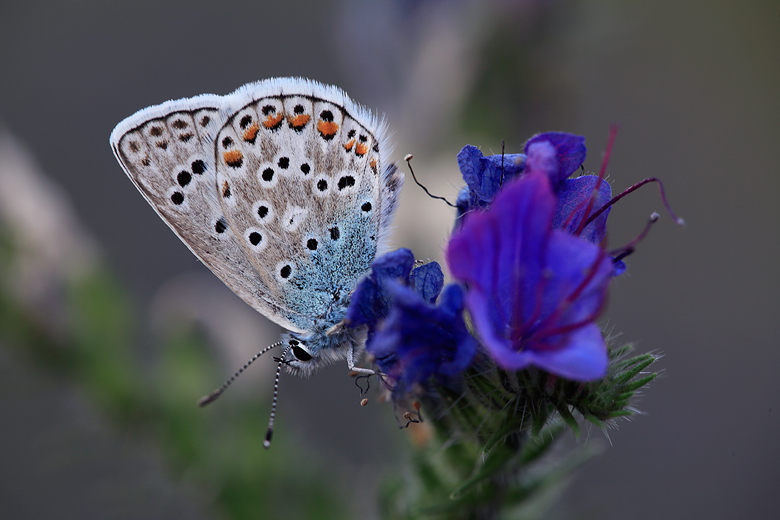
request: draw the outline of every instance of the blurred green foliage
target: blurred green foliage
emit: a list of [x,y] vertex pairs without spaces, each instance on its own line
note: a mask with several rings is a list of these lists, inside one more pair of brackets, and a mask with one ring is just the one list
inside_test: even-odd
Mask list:
[[[174,476],[201,490],[204,501],[219,516],[232,519],[278,517],[280,510],[289,518],[326,519],[348,519],[352,513],[334,479],[316,478],[325,473],[324,468],[311,467],[313,462],[303,460],[283,436],[279,436],[270,450],[263,449],[269,403],[264,400],[243,399],[223,402],[204,411],[196,405],[206,382],[218,380],[217,365],[202,335],[190,326],[172,325],[158,349],[161,354],[150,366],[140,360],[135,346],[137,323],[126,293],[107,269],[99,268],[53,288],[59,307],[51,315],[26,305],[10,277],[15,256],[14,236],[5,228],[0,228],[0,343],[52,376],[67,378],[83,388],[97,410],[125,432],[158,446]],[[64,327],[53,326],[50,320],[53,314],[66,316]]]
[[[126,293],[107,270],[99,268],[60,284],[57,313],[66,316],[64,328],[51,325],[49,316],[24,303],[10,277],[15,248],[11,234],[3,230],[0,239],[0,340],[47,372],[73,380],[84,388],[97,409],[124,431],[157,445],[173,474],[202,490],[208,505],[225,518],[274,518],[283,510],[286,517],[315,519],[348,518],[352,513],[342,490],[320,475],[332,473],[305,459],[281,435],[269,451],[262,448],[268,402],[253,399],[229,400],[203,411],[195,404],[205,382],[217,380],[216,363],[202,334],[190,325],[170,324],[159,348],[160,356],[150,364],[142,364],[135,349],[136,321]],[[421,401],[431,438],[413,448],[407,473],[387,480],[379,494],[379,513],[385,518],[541,518],[552,500],[560,495],[572,471],[596,453],[592,445],[571,450],[555,449],[567,428],[580,436],[580,426],[575,413],[601,428],[618,418],[636,413],[629,403],[635,392],[657,377],[643,371],[658,359],[649,353],[628,358],[631,345],[613,349],[607,378],[590,384],[562,380],[538,370],[509,373],[490,366],[472,366],[462,388],[440,387]]]
[[558,442],[569,429],[577,437],[581,436],[580,422],[584,417],[599,428],[609,427],[616,419],[637,413],[630,405],[630,399],[657,376],[642,372],[658,359],[649,353],[627,358],[632,346],[610,349],[610,366],[606,377],[599,381],[586,383],[563,380],[535,368],[513,373],[498,369],[487,360],[484,364],[477,363],[467,372],[463,389],[441,386],[421,399],[433,435],[431,441],[415,450],[412,459],[414,467],[413,478],[388,481],[384,488],[380,507],[385,518],[439,518],[456,519],[491,518],[542,518],[553,499],[561,494],[572,472],[599,451],[593,444],[565,449]]

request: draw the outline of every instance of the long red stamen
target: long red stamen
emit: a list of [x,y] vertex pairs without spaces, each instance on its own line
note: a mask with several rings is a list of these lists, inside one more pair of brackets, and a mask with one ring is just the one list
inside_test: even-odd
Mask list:
[[577,236],[581,235],[583,230],[592,219],[588,217],[593,208],[600,189],[601,183],[603,181],[609,161],[616,136],[619,129],[619,125],[613,123],[610,127],[609,137],[606,150],[595,186],[588,203],[586,210],[583,214],[582,220],[574,235]]
[[550,335],[560,335],[568,333],[576,330],[594,322],[594,321],[600,314],[602,309],[600,305],[598,310],[579,322],[572,323],[567,325],[558,327],[555,329],[553,334],[547,334]]
[[654,212],[650,217],[643,230],[634,239],[624,246],[609,252],[610,256],[614,256],[613,262],[621,260],[634,252],[634,248],[646,237],[654,223],[658,221],[659,217],[659,214]]
[[[544,291],[549,280],[550,279],[542,274],[542,278],[536,286],[536,290],[534,306],[534,310],[531,316],[526,320],[521,323],[517,323],[518,320],[513,320],[512,327],[513,332],[510,337],[511,341],[516,342],[520,341],[526,333],[527,331],[531,330],[533,325],[541,314]],[[522,309],[519,310],[515,309],[515,318],[522,318]]]
[[658,182],[660,195],[665,206],[669,214],[678,225],[685,225],[684,219],[677,217],[671,208],[666,197],[664,188],[662,182],[657,177],[651,177],[643,180],[628,188],[613,198],[588,218],[585,224],[586,226],[619,200],[630,193],[651,182]]
[[[533,327],[533,334],[551,335],[541,333],[545,330],[558,319],[573,302],[577,300],[593,279],[598,271],[598,267],[606,255],[600,249],[596,259],[591,265],[586,276],[578,285],[556,308],[553,312]],[[558,333],[556,328],[556,334]]]

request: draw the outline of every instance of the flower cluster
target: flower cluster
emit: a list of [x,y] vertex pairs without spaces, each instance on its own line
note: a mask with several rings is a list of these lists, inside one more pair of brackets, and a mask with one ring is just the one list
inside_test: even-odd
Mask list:
[[612,271],[612,261],[597,245],[553,226],[556,199],[546,175],[533,172],[509,183],[496,198],[488,211],[472,214],[451,239],[447,251],[447,259],[453,276],[468,287],[466,302],[478,336],[497,364],[504,369],[517,370],[535,366],[568,379],[586,381],[600,379],[605,375],[608,362],[607,351],[600,329],[594,322],[601,310]]
[[413,268],[415,262],[412,252],[407,249],[399,249],[376,260],[372,266],[372,272],[359,286],[355,292],[346,319],[352,326],[367,324],[369,350],[380,370],[395,382],[400,393],[428,380],[433,376],[442,383],[464,371],[474,357],[477,346],[476,341],[469,333],[463,320],[464,293],[459,285],[450,285],[442,292],[444,276],[439,265],[433,262]]
[[355,288],[346,317],[346,326],[368,328],[366,349],[390,393],[400,427],[422,421],[422,409],[430,427],[419,431],[433,433],[415,454],[416,480],[391,486],[383,502],[401,518],[422,518],[432,513],[452,518],[491,518],[545,494],[544,488],[556,485],[587,456],[574,452],[559,462],[535,462],[548,452],[566,427],[579,436],[581,418],[600,427],[635,412],[630,403],[634,394],[657,376],[643,371],[658,359],[651,354],[628,357],[631,346],[609,345],[597,321],[604,306],[610,281],[627,269],[622,261],[646,235],[657,214],[634,240],[614,251],[605,250],[607,220],[612,204],[647,183],[658,182],[663,202],[676,223],[683,224],[670,209],[658,178],[646,178],[614,197],[604,177],[616,130],[614,126],[599,174],[575,176],[587,155],[583,137],[559,132],[538,134],[526,143],[523,153],[485,156],[474,146],[465,146],[458,155],[458,163],[466,185],[457,197],[455,226],[444,253],[453,282],[446,286],[438,263],[417,264],[410,250],[401,249],[376,259],[368,276]]
[[[414,256],[404,248],[376,259],[370,275],[356,289],[346,320],[353,326],[368,325],[366,349],[399,396],[431,381],[446,385],[470,366],[478,352],[488,357],[498,368],[515,372],[534,367],[572,381],[592,381],[605,377],[609,354],[597,319],[604,304],[611,276],[623,271],[600,246],[605,237],[611,189],[602,176],[585,175],[571,179],[587,156],[583,137],[553,131],[530,138],[522,154],[484,156],[475,146],[464,146],[457,158],[466,186],[458,196],[456,225],[445,255],[455,282],[442,290],[443,278],[439,265],[434,262],[413,269]],[[470,329],[464,319],[464,309],[470,318]]]

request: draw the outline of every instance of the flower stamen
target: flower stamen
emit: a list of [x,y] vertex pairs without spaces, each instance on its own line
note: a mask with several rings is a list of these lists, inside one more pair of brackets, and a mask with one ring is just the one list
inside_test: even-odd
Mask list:
[[588,270],[586,275],[578,285],[567,297],[563,299],[553,312],[535,325],[534,330],[530,330],[529,332],[539,337],[547,337],[575,330],[593,321],[600,314],[603,303],[593,311],[591,316],[579,323],[571,324],[563,326],[556,326],[555,324],[560,316],[568,309],[570,305],[579,299],[582,293],[588,286],[598,272],[598,268],[605,256],[600,249],[596,259],[591,265]]
[[[575,233],[575,236],[579,236],[587,225],[592,220],[588,218],[593,208],[597,197],[599,193],[599,189],[604,178],[609,161],[616,136],[619,129],[619,125],[613,123],[610,127],[609,137],[606,150],[595,186],[590,198],[588,200],[588,204],[580,224]],[[573,212],[569,217],[570,218],[577,212]]]
[[659,220],[660,216],[657,212],[652,213],[647,222],[644,229],[636,237],[623,247],[610,251],[609,253],[613,258],[613,263],[619,261],[633,253],[635,250],[635,246],[639,244],[648,234],[653,224]]
[[666,197],[664,187],[660,179],[654,177],[650,177],[639,182],[628,188],[613,198],[588,218],[585,224],[586,226],[619,200],[630,193],[651,182],[656,182],[659,186],[659,190],[662,201],[671,217],[672,217],[676,224],[683,226],[685,225],[685,220],[677,216],[671,208]]

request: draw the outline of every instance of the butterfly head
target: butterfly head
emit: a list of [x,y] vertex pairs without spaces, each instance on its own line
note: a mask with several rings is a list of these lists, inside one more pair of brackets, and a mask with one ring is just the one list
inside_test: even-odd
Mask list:
[[298,364],[311,362],[314,358],[314,354],[309,348],[305,341],[294,338],[290,338],[287,342],[289,349],[287,358],[285,361],[288,365],[293,364]]
[[351,329],[341,329],[337,333],[329,335],[325,331],[305,336],[301,334],[291,333],[282,335],[281,339],[283,350],[286,350],[282,360],[289,373],[307,377],[322,367],[336,361],[345,359],[349,350],[363,344],[364,331]]

